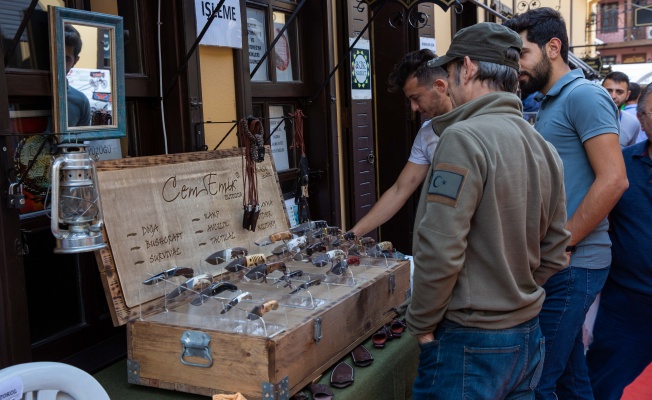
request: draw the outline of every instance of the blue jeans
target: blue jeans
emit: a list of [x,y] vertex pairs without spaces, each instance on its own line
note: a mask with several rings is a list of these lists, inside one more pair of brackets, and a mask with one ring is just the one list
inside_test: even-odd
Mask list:
[[546,340],[546,354],[542,377],[536,392],[537,400],[575,399],[582,400],[592,400],[593,396],[587,368],[582,339],[582,327],[586,313],[603,286],[608,274],[609,267],[600,269],[589,269],[570,266],[552,276],[545,284],[546,298],[539,316],[542,332]]
[[428,399],[462,400],[534,399],[533,389],[537,385],[541,373],[545,349],[545,345],[537,317],[529,321],[508,329],[493,330],[465,327],[448,320],[443,320],[436,329],[434,341],[420,346],[421,351],[417,377],[413,385],[412,395],[414,400]]
[[608,280],[602,292],[599,310],[594,328],[594,341],[591,345],[587,354],[587,361],[594,394],[596,400],[620,400],[625,387],[635,380],[638,375],[652,362],[652,340],[650,336],[652,329],[652,297],[629,290]]

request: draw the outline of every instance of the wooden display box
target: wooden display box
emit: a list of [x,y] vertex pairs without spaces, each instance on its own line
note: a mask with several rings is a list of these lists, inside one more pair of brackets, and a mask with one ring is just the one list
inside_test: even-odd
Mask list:
[[[129,382],[149,386],[205,395],[240,392],[249,399],[287,399],[315,379],[394,316],[390,309],[401,304],[409,292],[410,262],[361,257],[361,266],[351,266],[349,273],[339,276],[326,273],[329,268],[291,260],[285,262],[289,271],[301,269],[305,276],[292,281],[294,287],[308,279],[321,278],[323,283],[294,295],[271,275],[267,283],[243,280],[241,273],[229,273],[204,261],[208,255],[224,248],[244,246],[252,253],[270,254],[272,246],[257,247],[253,241],[289,227],[274,166],[269,156],[258,166],[260,199],[264,205],[256,232],[241,229],[242,209],[240,170],[240,149],[228,151],[209,152],[115,160],[97,163],[108,249],[95,252],[115,325],[127,324]],[[222,315],[224,300],[211,299],[198,307],[188,304],[197,294],[189,291],[170,301],[165,296],[186,279],[178,276],[148,287],[142,283],[149,276],[175,266],[192,267],[196,275],[204,273],[235,283],[240,291],[249,291],[254,297]],[[191,182],[205,181],[208,175],[216,188],[231,185],[231,191],[209,190],[203,195],[167,202],[186,188],[202,188]],[[202,349],[183,353],[182,336],[189,331],[211,341]],[[280,307],[251,322],[246,317],[252,307],[266,300],[278,300]]]

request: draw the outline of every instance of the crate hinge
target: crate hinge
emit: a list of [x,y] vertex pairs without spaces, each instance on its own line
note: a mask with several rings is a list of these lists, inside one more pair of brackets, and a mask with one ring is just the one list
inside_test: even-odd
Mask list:
[[128,376],[128,383],[135,384],[140,384],[140,366],[138,361],[132,360],[127,360]]
[[389,273],[389,289],[390,293],[394,293],[396,287],[396,283],[395,276],[394,272],[390,272],[392,273]]
[[262,398],[266,400],[289,400],[289,380],[287,375],[280,381],[276,385],[269,382],[262,382]]
[[316,317],[314,321],[314,337],[315,343],[318,343],[322,338],[323,337],[322,332],[322,318],[320,317]]

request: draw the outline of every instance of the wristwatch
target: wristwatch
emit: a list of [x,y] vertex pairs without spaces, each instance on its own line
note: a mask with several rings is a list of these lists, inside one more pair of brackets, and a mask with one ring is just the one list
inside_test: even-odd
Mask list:
[[576,251],[577,246],[575,245],[571,245],[573,246],[567,246],[565,251],[568,252],[572,253]]

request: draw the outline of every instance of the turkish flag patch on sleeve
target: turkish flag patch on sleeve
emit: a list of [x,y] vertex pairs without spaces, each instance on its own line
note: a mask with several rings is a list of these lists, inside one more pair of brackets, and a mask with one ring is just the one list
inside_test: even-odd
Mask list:
[[428,193],[427,200],[430,202],[436,202],[454,207],[456,206],[460,197],[465,180],[468,173],[468,169],[449,164],[439,163],[433,169],[428,187]]

